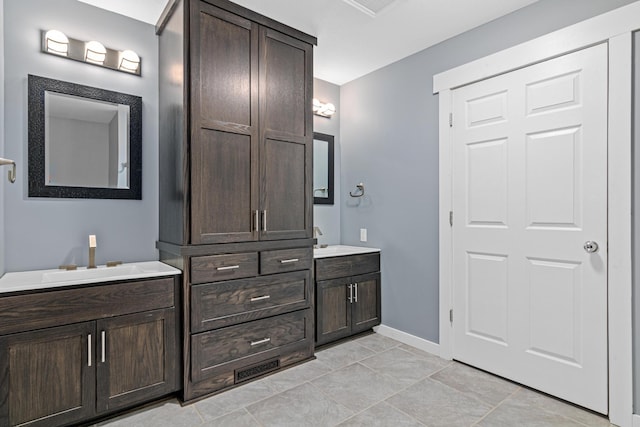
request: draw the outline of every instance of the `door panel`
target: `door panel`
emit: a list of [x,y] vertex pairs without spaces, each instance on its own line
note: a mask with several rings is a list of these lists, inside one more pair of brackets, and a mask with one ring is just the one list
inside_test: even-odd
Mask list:
[[353,302],[352,307],[353,312],[352,317],[352,334],[367,330],[381,323],[380,273],[374,273],[354,277],[351,279],[354,286]]
[[[455,317],[453,328],[455,358],[602,413],[607,413],[607,239],[607,47],[600,45],[458,89],[453,92],[455,126],[453,130],[454,146],[454,211],[459,213],[453,228],[454,285],[453,298]],[[587,253],[583,248],[585,241],[596,241],[601,248],[595,253]]]
[[259,141],[258,128],[258,40],[259,32],[257,24],[201,1],[193,1],[191,5],[191,112],[190,162],[191,176],[191,228],[191,244],[200,244],[251,241],[258,239],[255,217],[258,206],[258,145]]
[[0,338],[0,425],[50,426],[71,423],[95,416],[95,365],[94,342],[90,342],[90,334],[95,341],[94,322],[87,322],[73,325],[11,335]]
[[347,336],[351,333],[351,317],[352,307],[349,301],[348,278],[343,278],[321,281],[316,283],[316,342],[318,345]]
[[261,144],[260,185],[262,220],[259,240],[270,240],[308,238],[312,236],[312,212],[313,206],[312,183],[312,154],[313,128],[311,107],[312,93],[312,46],[268,28],[260,28],[260,98]]
[[98,347],[97,362],[98,388],[97,405],[98,411],[108,411],[131,406],[136,403],[164,395],[176,390],[176,374],[175,313],[173,308],[106,319],[97,321],[97,329],[100,340]]

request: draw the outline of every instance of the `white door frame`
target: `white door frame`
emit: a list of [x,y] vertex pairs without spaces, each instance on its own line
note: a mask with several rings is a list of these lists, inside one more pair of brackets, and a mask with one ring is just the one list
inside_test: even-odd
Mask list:
[[632,32],[640,28],[637,18],[640,14],[640,1],[628,5],[439,74],[433,77],[433,92],[439,94],[439,287],[440,356],[448,359],[452,358],[452,335],[449,311],[452,307],[452,229],[449,222],[452,205],[452,134],[449,124],[453,89],[600,43],[608,43],[609,55],[608,146],[608,241],[609,255],[608,278],[609,398],[609,418],[612,423],[624,427],[631,427],[633,423],[632,310],[632,149]]

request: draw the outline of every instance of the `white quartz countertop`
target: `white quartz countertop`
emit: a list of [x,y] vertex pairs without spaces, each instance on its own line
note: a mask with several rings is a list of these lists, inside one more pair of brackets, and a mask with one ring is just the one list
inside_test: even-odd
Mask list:
[[0,294],[10,292],[27,291],[67,286],[126,280],[160,277],[181,274],[180,270],[158,261],[151,261],[147,262],[127,263],[112,267],[101,265],[94,269],[83,267],[70,271],[55,269],[5,273],[0,280]]
[[365,247],[361,247],[342,245],[330,245],[324,248],[314,248],[314,258],[321,258],[343,256],[358,254],[371,253],[380,252],[380,249],[376,248]]

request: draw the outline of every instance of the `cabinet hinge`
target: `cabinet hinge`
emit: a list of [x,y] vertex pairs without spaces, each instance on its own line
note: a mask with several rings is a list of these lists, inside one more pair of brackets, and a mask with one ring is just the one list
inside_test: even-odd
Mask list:
[[453,113],[449,113],[449,123],[450,127],[453,127]]
[[452,325],[453,321],[453,309],[450,309],[449,314],[450,322]]
[[451,228],[453,225],[453,211],[450,211],[449,216],[449,220]]

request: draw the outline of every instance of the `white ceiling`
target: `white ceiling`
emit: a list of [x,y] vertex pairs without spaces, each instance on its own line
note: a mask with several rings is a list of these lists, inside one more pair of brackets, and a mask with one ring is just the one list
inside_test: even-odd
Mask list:
[[[238,4],[319,38],[314,53],[314,76],[339,85],[343,84],[433,45],[537,1],[531,0],[396,0],[373,17],[342,0],[233,0]],[[168,0],[79,0],[87,3],[146,22],[155,24]]]

